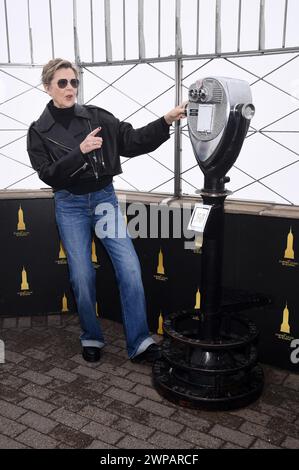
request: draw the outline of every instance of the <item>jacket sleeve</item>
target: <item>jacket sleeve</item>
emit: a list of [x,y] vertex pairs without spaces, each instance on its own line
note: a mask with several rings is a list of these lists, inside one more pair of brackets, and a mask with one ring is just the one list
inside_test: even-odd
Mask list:
[[31,124],[27,136],[27,150],[33,169],[37,171],[39,178],[48,185],[53,187],[68,186],[73,183],[77,172],[80,173],[80,169],[87,164],[81,151],[79,146],[65,154],[57,160],[54,160],[49,151],[46,147],[41,136]]
[[142,127],[135,130],[129,122],[120,122],[119,125],[118,139],[120,155],[127,157],[132,157],[154,151],[163,143],[170,138],[169,133],[169,127],[164,118],[162,117]]

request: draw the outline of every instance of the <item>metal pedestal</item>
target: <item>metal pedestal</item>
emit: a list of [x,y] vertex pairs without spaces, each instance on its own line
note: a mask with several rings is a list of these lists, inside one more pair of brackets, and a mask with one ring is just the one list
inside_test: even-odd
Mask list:
[[163,358],[155,362],[153,369],[154,384],[159,393],[171,401],[183,406],[211,410],[224,410],[237,408],[245,406],[258,398],[263,388],[263,373],[261,368],[257,363],[257,353],[256,344],[258,333],[254,324],[244,319],[231,315],[222,315],[220,333],[217,339],[208,341],[197,339],[200,334],[201,322],[196,310],[174,313],[164,322],[164,330],[167,337],[163,344]]
[[[171,401],[183,406],[211,410],[224,410],[244,407],[259,397],[263,388],[263,372],[257,361],[257,343],[258,333],[255,325],[238,314],[238,304],[222,305],[222,292],[221,283],[223,244],[224,205],[225,193],[212,196],[203,192],[202,196],[205,204],[213,205],[204,235],[202,253],[201,304],[200,310],[185,311],[173,313],[163,323],[166,339],[163,344],[163,357],[153,365],[153,382],[159,393]],[[239,303],[240,310],[268,303],[268,298],[254,298]]]

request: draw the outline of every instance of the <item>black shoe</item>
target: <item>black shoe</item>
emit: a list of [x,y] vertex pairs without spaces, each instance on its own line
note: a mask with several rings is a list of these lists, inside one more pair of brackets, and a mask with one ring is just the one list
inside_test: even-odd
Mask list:
[[90,362],[96,362],[100,360],[101,353],[101,349],[97,347],[89,346],[83,346],[82,349],[82,355],[84,360]]
[[151,363],[162,357],[162,351],[161,346],[155,343],[151,343],[146,350],[136,356],[134,356],[131,360],[131,362],[136,363],[146,362]]

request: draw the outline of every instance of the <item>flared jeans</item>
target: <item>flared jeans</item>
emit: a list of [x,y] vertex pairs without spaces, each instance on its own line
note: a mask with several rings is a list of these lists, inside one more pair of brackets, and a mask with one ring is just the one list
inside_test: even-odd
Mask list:
[[154,341],[150,336],[147,320],[144,291],[139,260],[128,232],[112,183],[98,191],[81,195],[77,195],[65,190],[59,190],[54,193],[56,219],[61,240],[66,251],[71,284],[74,293],[82,331],[80,338],[82,346],[93,346],[101,348],[105,345],[103,332],[99,320],[96,315],[96,273],[91,258],[92,232],[94,231],[104,246],[112,262],[115,272],[120,295],[123,322],[127,346],[128,356],[131,358],[145,350]]

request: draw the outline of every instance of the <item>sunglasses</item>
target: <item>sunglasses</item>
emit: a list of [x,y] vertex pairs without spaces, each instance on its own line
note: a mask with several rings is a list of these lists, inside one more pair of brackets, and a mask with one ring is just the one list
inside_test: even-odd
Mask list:
[[67,87],[68,83],[74,88],[78,88],[79,84],[79,80],[77,79],[73,79],[69,80],[65,79],[59,79],[57,82],[58,87],[61,89],[63,89]]

